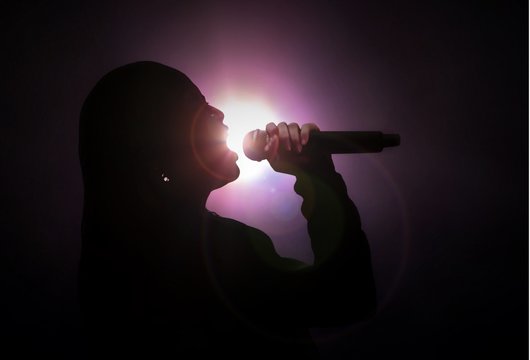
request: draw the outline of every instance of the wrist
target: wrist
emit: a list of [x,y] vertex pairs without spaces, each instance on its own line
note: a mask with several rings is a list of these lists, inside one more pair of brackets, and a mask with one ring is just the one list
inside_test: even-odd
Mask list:
[[294,174],[298,179],[302,179],[306,177],[318,178],[323,179],[334,177],[337,175],[334,164],[332,160],[331,155],[325,154],[326,155],[311,156],[309,161],[302,165],[304,166],[299,167],[298,171]]

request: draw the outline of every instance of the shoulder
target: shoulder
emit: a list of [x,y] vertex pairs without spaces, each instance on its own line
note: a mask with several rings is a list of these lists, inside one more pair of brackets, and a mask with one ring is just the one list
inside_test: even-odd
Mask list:
[[211,211],[209,215],[215,228],[221,231],[229,232],[232,236],[237,237],[237,241],[243,246],[251,248],[253,253],[259,257],[262,261],[270,267],[286,270],[298,270],[307,265],[297,260],[282,257],[278,254],[270,237],[261,230],[247,225],[239,221],[232,219],[223,217]]
[[214,212],[209,211],[208,214],[211,225],[218,230],[222,230],[239,233],[241,237],[245,235],[260,239],[263,241],[267,240],[267,241],[271,242],[269,236],[262,231],[256,228],[250,226],[234,219],[223,217]]
[[252,247],[254,251],[261,253],[265,253],[277,255],[271,238],[263,231],[245,224],[239,221],[229,218],[223,217],[213,212],[209,212],[211,227],[216,233],[220,235],[222,234],[230,238],[231,242],[235,242],[245,247]]

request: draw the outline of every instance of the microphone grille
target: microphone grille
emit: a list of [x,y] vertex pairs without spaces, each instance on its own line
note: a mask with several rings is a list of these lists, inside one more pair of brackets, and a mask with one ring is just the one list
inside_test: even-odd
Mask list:
[[265,131],[259,130],[253,130],[245,135],[243,142],[243,151],[246,156],[250,159],[256,161],[260,161],[266,159],[266,154],[264,148],[267,142],[268,135]]

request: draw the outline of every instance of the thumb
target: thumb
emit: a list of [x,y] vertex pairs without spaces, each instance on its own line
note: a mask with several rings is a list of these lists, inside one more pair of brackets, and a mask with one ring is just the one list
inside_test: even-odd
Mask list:
[[269,136],[269,140],[265,147],[265,150],[267,157],[268,160],[274,160],[278,157],[279,145],[280,145],[279,140],[279,136],[276,134],[270,137]]

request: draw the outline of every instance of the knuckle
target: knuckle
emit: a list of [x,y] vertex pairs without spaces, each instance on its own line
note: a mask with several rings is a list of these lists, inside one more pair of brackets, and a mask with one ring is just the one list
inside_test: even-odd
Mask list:
[[302,126],[302,128],[304,131],[319,130],[320,130],[318,126],[316,124],[312,123],[307,123]]
[[300,130],[300,126],[299,128],[298,124],[294,123],[290,123],[288,127],[290,132],[298,134]]
[[266,125],[266,131],[269,133],[273,133],[277,131],[277,126],[272,122],[271,122]]

